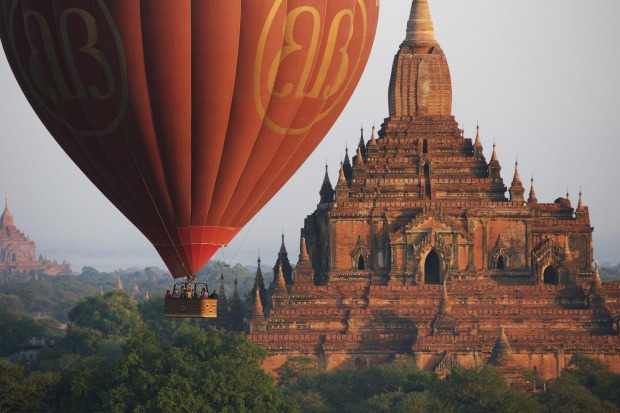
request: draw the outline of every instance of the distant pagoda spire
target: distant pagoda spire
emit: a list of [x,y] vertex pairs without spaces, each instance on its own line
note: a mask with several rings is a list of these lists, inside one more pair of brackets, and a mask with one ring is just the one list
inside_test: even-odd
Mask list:
[[224,280],[223,269],[220,276],[220,285],[219,292],[217,298],[217,317],[215,323],[217,325],[224,328],[229,329],[232,327],[232,317],[228,307],[228,302],[226,296],[226,292]]
[[255,277],[254,285],[252,289],[252,293],[253,297],[257,290],[259,295],[262,305],[267,305],[267,301],[268,297],[266,287],[265,289],[264,279],[261,268],[261,260],[259,255],[257,262],[257,269]]
[[123,291],[124,289],[123,285],[121,281],[120,274],[117,274],[116,291]]
[[144,299],[145,302],[149,302],[150,300],[150,295],[148,291],[146,291]]
[[582,193],[581,188],[579,192],[579,197],[577,209],[579,210],[583,209],[583,204]]
[[1,228],[5,228],[14,226],[14,220],[11,212],[9,208],[8,195],[5,198],[5,207],[4,211],[0,217],[0,226]]
[[244,316],[240,296],[238,290],[238,281],[236,277],[234,283],[234,288],[232,297],[231,302],[231,311],[232,323],[231,327],[233,331],[242,331],[244,327],[243,322]]

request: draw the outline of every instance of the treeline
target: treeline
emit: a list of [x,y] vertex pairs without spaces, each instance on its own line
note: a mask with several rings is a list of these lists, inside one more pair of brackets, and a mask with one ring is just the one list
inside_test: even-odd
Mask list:
[[[186,320],[164,319],[162,312],[163,300],[159,297],[147,302],[138,302],[126,293],[114,292],[82,298],[69,313],[66,331],[52,348],[44,348],[37,359],[27,364],[14,364],[0,360],[0,412],[220,412],[352,412],[434,412],[550,412],[616,412],[620,403],[620,375],[610,372],[602,362],[576,355],[559,379],[546,383],[546,391],[525,393],[510,389],[498,371],[491,367],[453,368],[444,379],[416,368],[412,361],[403,361],[362,369],[339,369],[329,372],[322,371],[309,357],[292,357],[278,371],[278,382],[260,368],[267,353],[241,335],[235,335],[210,327],[203,320]],[[25,322],[33,322],[26,317],[7,313],[6,318],[22,317],[2,326],[3,333],[11,336]]]
[[602,281],[605,282],[617,281],[620,280],[620,263],[615,266],[611,266],[601,267],[600,269],[600,273]]
[[[15,275],[4,279],[0,286],[0,310],[37,317],[47,317],[52,318],[63,324],[67,322],[67,314],[77,303],[80,298],[116,290],[117,276],[119,276],[126,292],[133,294],[134,285],[138,287],[139,293],[133,296],[139,301],[143,300],[148,291],[150,297],[164,296],[166,289],[171,289],[174,281],[170,274],[152,266],[141,270],[120,270],[113,272],[99,272],[96,268],[85,266],[79,275],[46,276],[37,274],[33,275]],[[207,281],[209,288],[220,290],[220,278],[223,274],[227,297],[231,299],[235,280],[238,280],[238,289],[242,299],[253,287],[255,273],[240,264],[231,266],[219,261],[211,261],[197,274],[200,281]]]

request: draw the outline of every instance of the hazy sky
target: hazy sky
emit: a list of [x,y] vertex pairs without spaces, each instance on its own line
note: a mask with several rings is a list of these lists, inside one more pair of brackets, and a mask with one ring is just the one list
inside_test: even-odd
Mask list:
[[[595,255],[600,261],[615,263],[620,261],[620,138],[620,0],[429,0],[437,38],[448,58],[453,82],[453,112],[468,137],[474,137],[475,125],[479,120],[486,157],[490,157],[492,143],[496,142],[504,180],[509,186],[517,156],[524,181],[534,173],[539,202],[550,202],[569,191],[575,206],[581,187],[594,225]],[[164,266],[147,240],[98,192],[50,137],[25,100],[2,53],[0,57],[0,194],[6,193],[17,225],[37,242],[38,252],[51,258],[70,260],[75,271],[89,264],[103,270],[136,266]],[[388,113],[387,89],[393,57],[405,35],[411,0],[383,0],[377,36],[367,69],[347,108],[319,147],[291,180],[224,251],[214,257],[247,264],[255,262],[259,250],[264,263],[272,264],[275,260],[283,230],[291,262],[297,260],[299,231],[305,217],[315,209],[327,160],[332,183],[336,182],[338,167],[346,144],[354,148],[359,140],[359,129],[362,124],[369,135],[374,122],[378,128]]]

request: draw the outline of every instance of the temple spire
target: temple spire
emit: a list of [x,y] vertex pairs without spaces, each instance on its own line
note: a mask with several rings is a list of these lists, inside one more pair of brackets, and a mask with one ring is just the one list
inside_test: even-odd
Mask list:
[[319,192],[320,196],[320,202],[321,204],[333,202],[334,198],[334,191],[329,177],[328,170],[328,166],[326,162],[325,169],[325,173],[323,182],[321,188]]
[[528,201],[530,203],[536,204],[538,202],[537,199],[535,191],[534,182],[534,178],[532,175],[531,182],[531,186]]
[[274,276],[274,284],[276,288],[286,288],[286,286],[284,278],[282,264],[280,263],[277,268],[277,270]]
[[434,28],[427,0],[414,0],[412,4],[410,16],[407,26],[407,34],[404,42],[410,46],[420,44],[437,43],[434,34]]
[[344,170],[344,164],[341,162],[340,166],[339,177],[338,181],[337,186],[346,186],[346,178]]
[[606,296],[605,292],[603,288],[602,281],[600,275],[598,261],[595,261],[595,269],[594,276],[591,283],[588,297],[590,306],[592,308],[596,308],[600,309],[606,307]]
[[364,166],[364,160],[362,152],[360,147],[358,147],[357,152],[356,161],[356,165],[354,166]]
[[498,159],[496,151],[496,145],[494,142],[493,146],[493,150],[492,154],[491,161],[498,162],[499,162]]
[[511,186],[509,190],[510,194],[510,201],[524,201],[524,194],[525,190],[522,184],[521,179],[519,172],[518,166],[518,162],[515,162],[515,170],[513,180]]
[[374,125],[373,125],[372,129],[371,138],[371,144],[375,145],[377,144],[376,139],[376,129]]
[[519,172],[518,166],[518,161],[516,161],[515,164],[515,170],[513,180],[513,184],[518,183],[518,184],[522,184],[521,178]]
[[476,127],[476,137],[475,142],[473,147],[474,149],[474,156],[477,157],[482,157],[483,155],[483,147],[481,141],[479,124]]
[[279,252],[281,254],[287,254],[287,253],[284,241],[284,233],[282,233],[281,238],[281,246]]
[[307,250],[306,242],[304,234],[303,235],[303,231],[301,235],[300,245],[300,249],[299,262],[308,262],[309,260],[309,256]]
[[364,130],[362,125],[360,132],[360,140],[358,146],[361,147],[365,147],[364,134]]
[[254,293],[253,299],[253,303],[252,312],[251,318],[256,318],[263,319],[264,317],[264,312],[262,303],[259,290],[257,288]]
[[583,204],[582,193],[581,188],[579,194],[579,199],[577,209],[579,210],[583,208]]
[[14,225],[14,221],[11,213],[9,207],[8,198],[8,194],[5,199],[5,209],[1,216],[0,217],[0,227],[9,227]]
[[118,291],[122,291],[124,290],[123,285],[120,278],[120,274],[117,274],[117,278],[116,289]]

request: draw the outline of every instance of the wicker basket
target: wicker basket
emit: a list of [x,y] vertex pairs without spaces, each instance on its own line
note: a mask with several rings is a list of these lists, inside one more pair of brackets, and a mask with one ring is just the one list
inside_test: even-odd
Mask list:
[[199,299],[189,299],[179,298],[177,299],[166,299],[165,304],[164,315],[167,317],[194,318],[213,318],[217,317],[217,298]]

